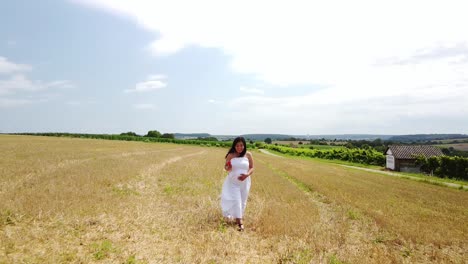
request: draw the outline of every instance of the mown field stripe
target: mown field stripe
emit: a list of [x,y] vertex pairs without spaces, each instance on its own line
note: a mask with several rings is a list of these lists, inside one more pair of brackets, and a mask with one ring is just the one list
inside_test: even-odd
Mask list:
[[[340,164],[340,162],[331,162],[334,164],[348,168],[362,170],[383,175],[392,176],[400,178],[405,179],[421,182],[444,187],[449,187],[458,189],[468,191],[468,185],[444,181],[443,178],[431,179],[406,175],[395,172],[383,171],[376,169],[357,166],[350,165]],[[267,150],[263,149],[259,149],[260,152],[275,157],[286,158],[286,157],[278,155]],[[330,163],[332,160],[322,160],[318,158],[313,158],[318,161],[323,162]]]
[[448,182],[438,181],[422,178],[412,176],[404,175],[393,172],[384,171],[380,171],[373,169],[363,168],[354,166],[344,165],[339,165],[348,168],[362,170],[370,172],[377,173],[383,175],[387,175],[417,181],[431,184],[436,185],[454,188],[460,189],[468,191],[468,185],[465,185],[453,183]]
[[311,194],[313,191],[314,190],[304,183],[293,177],[292,177],[285,172],[278,169],[272,166],[268,163],[262,160],[259,160],[259,161],[270,169],[275,173],[278,175],[279,175],[295,185],[296,186],[301,190],[307,194]]

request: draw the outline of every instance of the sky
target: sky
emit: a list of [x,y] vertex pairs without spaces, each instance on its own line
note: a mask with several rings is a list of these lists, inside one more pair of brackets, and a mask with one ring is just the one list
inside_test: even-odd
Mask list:
[[375,134],[468,133],[468,36],[466,32],[468,3],[464,1],[398,1],[311,1],[246,1],[200,0],[196,1],[90,0],[0,0],[0,133],[35,132],[110,133],[134,132],[143,135],[152,129],[165,133],[209,133],[215,135],[231,135],[255,133],[275,133],[295,135],[352,134]]

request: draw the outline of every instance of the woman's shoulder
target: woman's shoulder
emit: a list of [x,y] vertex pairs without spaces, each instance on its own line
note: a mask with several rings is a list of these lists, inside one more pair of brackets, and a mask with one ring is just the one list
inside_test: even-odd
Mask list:
[[252,157],[252,153],[249,151],[247,151],[245,155],[246,157],[250,157],[251,158]]

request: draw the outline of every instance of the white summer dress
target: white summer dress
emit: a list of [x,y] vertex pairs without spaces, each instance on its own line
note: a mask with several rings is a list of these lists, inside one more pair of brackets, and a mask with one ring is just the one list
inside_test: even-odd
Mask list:
[[231,159],[232,169],[227,176],[224,182],[221,195],[221,206],[224,217],[230,218],[242,218],[245,210],[251,184],[251,176],[247,177],[244,181],[241,181],[237,178],[243,173],[247,173],[249,169],[249,161],[247,157],[237,157]]

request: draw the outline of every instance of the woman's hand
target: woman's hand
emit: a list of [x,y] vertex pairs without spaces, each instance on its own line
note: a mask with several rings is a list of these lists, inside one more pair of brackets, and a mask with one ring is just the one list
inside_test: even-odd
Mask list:
[[224,167],[225,170],[227,171],[231,171],[232,170],[232,166],[230,161],[226,162],[226,163]]
[[241,174],[238,178],[238,180],[243,181],[248,177],[250,176],[247,174]]

